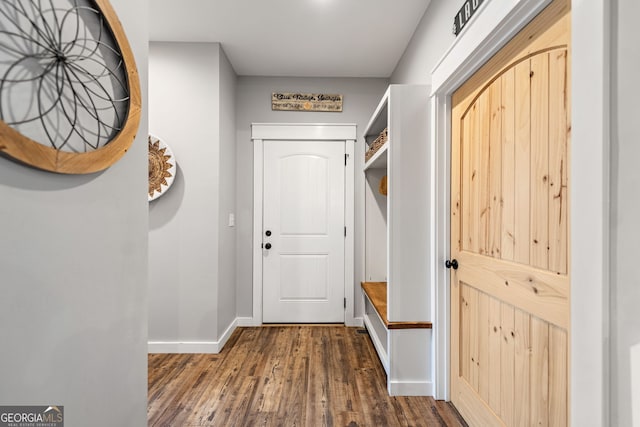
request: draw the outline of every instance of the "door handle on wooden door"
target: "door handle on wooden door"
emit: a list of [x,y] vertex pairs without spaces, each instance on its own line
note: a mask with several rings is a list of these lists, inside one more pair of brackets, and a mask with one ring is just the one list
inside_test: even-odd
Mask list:
[[455,270],[457,270],[459,266],[458,261],[455,259],[451,260],[446,260],[445,263],[446,268],[451,269],[449,268],[453,268]]

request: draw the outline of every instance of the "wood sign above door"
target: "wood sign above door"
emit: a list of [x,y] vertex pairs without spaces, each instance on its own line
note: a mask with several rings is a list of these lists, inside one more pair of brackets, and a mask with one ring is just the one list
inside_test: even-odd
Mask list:
[[272,110],[287,111],[310,111],[333,112],[342,112],[343,96],[340,94],[325,94],[303,93],[274,93],[272,95]]
[[466,0],[463,5],[454,18],[453,33],[457,36],[462,30],[467,23],[475,13],[483,2],[485,0]]

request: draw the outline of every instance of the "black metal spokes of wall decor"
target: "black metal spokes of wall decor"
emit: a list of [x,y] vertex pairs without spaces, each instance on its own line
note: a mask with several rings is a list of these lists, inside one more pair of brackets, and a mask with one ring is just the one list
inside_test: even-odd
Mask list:
[[[128,43],[113,11],[107,0],[1,0],[0,5],[0,120],[28,142],[35,142],[54,157],[52,167],[36,164],[34,166],[59,172],[80,173],[103,169],[102,165],[95,168],[84,161],[81,170],[77,171],[60,164],[79,163],[72,156],[96,152],[110,145],[123,130],[131,117],[132,95],[139,99],[139,85]],[[127,145],[118,150],[114,161],[121,156],[132,141],[128,141]],[[24,159],[5,149],[5,154],[27,163]],[[89,156],[88,161],[97,160],[102,156]],[[140,121],[137,113],[135,127]],[[105,167],[114,162],[106,162]]]

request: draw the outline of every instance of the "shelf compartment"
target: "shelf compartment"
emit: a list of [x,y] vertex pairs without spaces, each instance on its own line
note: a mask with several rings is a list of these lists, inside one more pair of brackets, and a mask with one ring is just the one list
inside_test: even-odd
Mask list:
[[387,143],[388,139],[388,129],[386,126],[381,132],[377,138],[372,142],[367,144],[368,148],[365,154],[365,163],[370,160],[370,159],[381,147]]
[[384,129],[388,127],[388,102],[390,90],[388,88],[365,129],[363,134],[366,144],[369,145],[377,138]]
[[366,162],[363,170],[365,171],[369,169],[386,169],[388,161],[387,156],[389,144],[388,140],[370,159]]

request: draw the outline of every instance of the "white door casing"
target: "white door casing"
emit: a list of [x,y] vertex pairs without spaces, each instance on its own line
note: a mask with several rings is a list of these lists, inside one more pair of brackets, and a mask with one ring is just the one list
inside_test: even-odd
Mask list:
[[344,184],[345,176],[344,171],[345,141],[288,141],[270,140],[263,143],[263,254],[263,323],[344,323]]
[[253,250],[253,316],[241,323],[245,326],[260,326],[263,321],[263,268],[269,268],[265,260],[263,244],[267,243],[264,233],[267,229],[263,227],[264,207],[264,164],[265,146],[271,141],[316,141],[340,141],[346,153],[342,167],[344,179],[344,226],[346,230],[346,237],[342,231],[344,269],[343,276],[345,308],[340,304],[343,313],[339,321],[348,326],[361,326],[361,319],[354,318],[354,169],[354,145],[356,138],[356,124],[261,124],[252,124],[252,139],[254,143],[254,171]]

